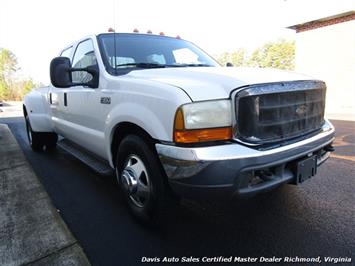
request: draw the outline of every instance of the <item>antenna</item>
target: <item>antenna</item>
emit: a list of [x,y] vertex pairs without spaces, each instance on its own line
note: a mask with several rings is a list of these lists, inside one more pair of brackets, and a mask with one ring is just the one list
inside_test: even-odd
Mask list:
[[114,64],[115,74],[117,74],[117,54],[116,37],[116,0],[113,0],[113,16],[114,24],[113,22],[114,26],[113,32],[114,44]]

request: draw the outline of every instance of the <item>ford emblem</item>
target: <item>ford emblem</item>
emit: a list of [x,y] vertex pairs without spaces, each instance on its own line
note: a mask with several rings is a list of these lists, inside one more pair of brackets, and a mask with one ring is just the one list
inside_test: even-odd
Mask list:
[[308,109],[308,106],[306,105],[301,105],[297,107],[295,111],[298,116],[302,116],[305,115]]

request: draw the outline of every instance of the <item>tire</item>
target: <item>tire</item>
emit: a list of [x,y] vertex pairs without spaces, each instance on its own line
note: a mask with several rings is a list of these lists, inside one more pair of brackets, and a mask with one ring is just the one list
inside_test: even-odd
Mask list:
[[122,141],[119,147],[116,164],[116,174],[118,182],[123,193],[124,198],[129,209],[132,214],[141,221],[153,224],[162,222],[166,218],[169,211],[175,204],[174,197],[167,183],[167,179],[156,154],[152,150],[143,139],[135,135],[127,135]]
[[25,117],[26,126],[26,130],[29,143],[33,151],[43,151],[43,150],[45,146],[46,150],[50,150],[55,149],[58,138],[57,134],[52,132],[36,132],[32,130],[31,124],[28,116]]
[[43,141],[44,145],[46,148],[46,150],[52,150],[56,148],[56,146],[58,139],[58,135],[55,133],[42,133],[43,137]]

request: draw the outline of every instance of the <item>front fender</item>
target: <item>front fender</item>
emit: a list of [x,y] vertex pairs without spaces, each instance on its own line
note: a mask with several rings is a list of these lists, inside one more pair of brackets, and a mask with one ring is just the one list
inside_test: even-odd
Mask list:
[[161,118],[159,120],[158,116],[145,106],[130,102],[128,103],[123,103],[115,107],[110,113],[107,118],[106,122],[105,133],[106,153],[108,157],[110,162],[112,161],[111,148],[111,144],[115,127],[119,124],[123,122],[128,122],[136,125],[140,127],[146,131],[152,138],[162,140],[167,140],[171,139],[170,125],[166,124]]
[[169,127],[163,125],[163,121],[156,116],[156,114],[146,107],[135,103],[124,103],[115,107],[110,113],[107,118],[105,122],[106,125],[105,130],[105,140],[111,142],[112,134],[116,125],[122,122],[129,122],[134,124],[144,129],[150,134],[152,138],[159,139],[167,139],[171,138],[171,132],[169,132]]
[[31,124],[32,130],[36,132],[53,132],[53,125],[50,114],[50,110],[49,105],[47,99],[47,94],[48,88],[42,88],[37,90],[33,90],[24,97],[24,105]]

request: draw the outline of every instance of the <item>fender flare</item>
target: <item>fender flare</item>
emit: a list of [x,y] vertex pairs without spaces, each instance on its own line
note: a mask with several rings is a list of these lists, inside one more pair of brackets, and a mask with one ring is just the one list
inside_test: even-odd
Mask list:
[[33,131],[38,132],[53,132],[53,125],[50,114],[50,110],[45,93],[42,94],[39,90],[32,91],[24,97],[24,102],[23,106],[24,110],[24,116],[27,114],[29,118],[31,125]]

